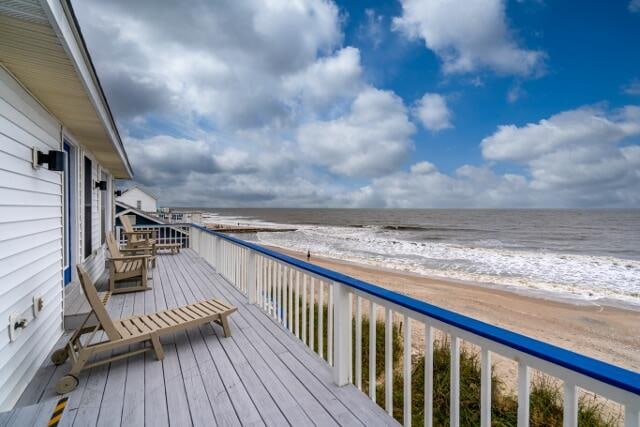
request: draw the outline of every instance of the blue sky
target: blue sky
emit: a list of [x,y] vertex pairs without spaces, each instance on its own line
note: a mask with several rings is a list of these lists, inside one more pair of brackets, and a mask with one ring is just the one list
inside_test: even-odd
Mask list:
[[189,10],[168,4],[87,1],[74,3],[85,36],[127,146],[138,180],[163,195],[161,202],[168,205],[215,206],[520,207],[640,207],[640,1],[584,2],[525,0],[423,0],[338,2],[305,0],[296,3],[241,0],[232,5],[194,1]]
[[[477,163],[483,161],[477,142],[493,131],[499,123],[525,123],[547,117],[557,112],[595,103],[606,102],[615,107],[638,102],[637,96],[627,94],[621,89],[640,75],[640,14],[630,13],[627,2],[584,1],[577,7],[573,1],[546,2],[530,0],[521,2],[513,1],[507,3],[507,15],[515,36],[522,46],[543,50],[548,56],[546,73],[538,78],[521,78],[512,76],[496,75],[486,70],[472,74],[482,79],[483,85],[478,87],[469,84],[469,75],[449,78],[442,73],[438,57],[419,40],[408,40],[397,32],[391,31],[391,18],[401,14],[401,3],[391,1],[339,2],[346,15],[345,44],[357,46],[362,53],[362,61],[376,87],[393,90],[410,105],[427,92],[447,93],[452,98],[451,107],[455,113],[455,128],[435,134],[421,128],[416,136],[416,159],[433,161],[442,169],[451,172],[463,162]],[[362,33],[367,21],[366,9],[374,11],[381,17],[380,39],[377,45]],[[520,87],[524,93],[515,103],[507,100],[508,90]]]

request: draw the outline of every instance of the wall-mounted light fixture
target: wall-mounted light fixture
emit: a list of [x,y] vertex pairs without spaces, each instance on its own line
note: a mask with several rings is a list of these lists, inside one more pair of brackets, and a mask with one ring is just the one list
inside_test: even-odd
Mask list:
[[32,150],[32,164],[35,169],[41,167],[44,163],[48,163],[48,169],[54,171],[65,171],[65,154],[63,151],[49,150],[47,154],[40,151],[33,147]]
[[116,190],[114,193],[114,194],[116,197],[120,197],[122,195],[122,191],[120,190]]
[[102,191],[106,191],[107,189],[107,181],[96,181],[95,184],[95,188],[99,189]]

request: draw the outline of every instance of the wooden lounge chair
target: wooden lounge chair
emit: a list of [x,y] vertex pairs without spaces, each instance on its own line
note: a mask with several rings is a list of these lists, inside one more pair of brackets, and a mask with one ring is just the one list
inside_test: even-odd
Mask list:
[[[158,360],[163,360],[164,354],[159,337],[210,322],[219,323],[223,328],[225,338],[231,335],[227,318],[237,308],[216,299],[207,300],[146,315],[129,317],[119,320],[112,320],[83,266],[77,265],[78,276],[91,310],[84,322],[75,332],[65,346],[53,352],[51,358],[53,364],[62,365],[70,356],[73,362],[70,372],[58,380],[55,387],[58,394],[70,393],[78,384],[78,376],[82,370],[152,350]],[[86,326],[86,322],[93,313],[97,318],[97,326]],[[98,342],[92,342],[95,336],[100,330],[104,332],[106,339]],[[90,360],[93,356],[105,352],[105,358]],[[112,355],[112,351],[121,348],[122,353]],[[144,346],[135,348],[129,346],[140,343]],[[88,335],[85,340],[81,340],[84,335]]]
[[[112,232],[107,233],[107,246],[110,253],[109,262],[109,290],[113,293],[118,293],[140,291],[148,290],[148,268],[149,262],[152,256],[148,254],[126,255],[122,253],[125,249],[121,250]],[[116,287],[116,282],[129,279],[136,279],[139,278],[139,285]],[[143,249],[132,249],[137,252]]]

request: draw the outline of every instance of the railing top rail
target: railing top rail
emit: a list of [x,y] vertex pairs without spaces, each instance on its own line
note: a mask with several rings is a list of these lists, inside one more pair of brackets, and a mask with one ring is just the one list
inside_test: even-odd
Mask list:
[[239,239],[192,223],[193,227],[221,238],[314,274],[361,291],[423,315],[504,345],[538,358],[582,374],[602,382],[640,396],[640,373],[635,372],[528,337],[439,307],[348,276],[268,249],[256,244]]

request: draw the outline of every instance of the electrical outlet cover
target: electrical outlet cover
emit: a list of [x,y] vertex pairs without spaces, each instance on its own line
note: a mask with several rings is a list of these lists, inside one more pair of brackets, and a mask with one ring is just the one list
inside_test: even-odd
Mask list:
[[23,331],[22,330],[21,328],[15,329],[17,328],[14,328],[15,323],[19,321],[20,319],[20,315],[15,313],[9,316],[9,321],[8,326],[10,342],[14,342],[19,334]]
[[42,297],[39,295],[34,295],[33,298],[33,314],[34,318],[38,316],[42,310],[44,305],[44,301]]

